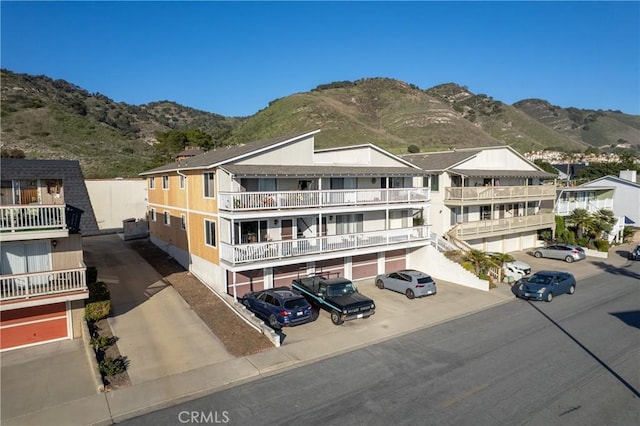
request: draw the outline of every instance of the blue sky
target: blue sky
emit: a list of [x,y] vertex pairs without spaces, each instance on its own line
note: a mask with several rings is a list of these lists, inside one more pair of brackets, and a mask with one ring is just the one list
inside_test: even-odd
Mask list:
[[254,114],[275,99],[310,90],[320,84],[371,77],[388,77],[411,83],[425,89],[450,81],[465,86],[476,94],[482,93],[509,104],[528,98],[540,98],[562,107],[621,110],[630,114],[640,114],[640,2],[220,2],[17,2],[1,1],[1,66],[12,71],[63,79],[92,92],[98,92],[118,102],[137,105],[166,99],[183,105],[228,116],[246,116]]

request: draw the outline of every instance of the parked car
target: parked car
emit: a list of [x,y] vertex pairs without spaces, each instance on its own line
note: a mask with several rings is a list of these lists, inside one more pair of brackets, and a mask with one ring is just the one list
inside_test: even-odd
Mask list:
[[571,273],[558,271],[539,271],[529,277],[522,279],[514,284],[516,297],[532,300],[543,300],[547,302],[551,302],[555,296],[566,293],[571,294],[575,294],[576,284],[575,278]]
[[378,275],[375,281],[377,287],[381,289],[387,289],[405,294],[408,299],[437,294],[436,284],[430,275],[420,271],[414,270],[399,270],[401,271]]
[[284,286],[255,292],[248,293],[240,300],[245,307],[262,319],[267,321],[270,326],[274,329],[279,329],[283,327],[303,324],[317,319],[317,312],[314,312],[311,306],[303,296],[298,292]]
[[628,253],[628,260],[640,260],[640,243],[637,247]]
[[586,256],[583,248],[575,245],[563,244],[556,244],[541,248],[535,249],[534,256],[537,258],[547,258],[563,260],[569,263],[576,261],[585,259]]
[[530,265],[525,262],[516,260],[512,262],[507,262],[503,264],[504,273],[510,275],[515,276],[519,279],[530,274],[532,269]]

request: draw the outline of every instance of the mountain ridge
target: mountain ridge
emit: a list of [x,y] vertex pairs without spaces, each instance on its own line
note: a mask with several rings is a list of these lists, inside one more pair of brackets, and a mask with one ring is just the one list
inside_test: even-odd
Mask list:
[[598,111],[556,107],[542,99],[527,99],[508,105],[485,94],[474,94],[464,86],[447,83],[423,90],[412,84],[385,77],[379,77],[322,84],[307,92],[300,92],[274,100],[265,108],[248,117],[229,117],[192,108],[170,101],[159,101],[137,106],[113,101],[103,94],[89,92],[71,83],[42,76],[19,74],[3,69],[1,73],[1,136],[3,152],[22,150],[28,158],[79,159],[86,177],[136,176],[152,165],[156,134],[176,130],[198,129],[212,136],[214,147],[235,144],[321,129],[315,139],[317,148],[373,143],[395,154],[417,149],[422,152],[476,146],[509,145],[520,152],[536,149],[555,148],[572,151],[583,151],[588,148],[611,149],[618,145],[626,145],[633,152],[640,152],[640,117],[616,111]]

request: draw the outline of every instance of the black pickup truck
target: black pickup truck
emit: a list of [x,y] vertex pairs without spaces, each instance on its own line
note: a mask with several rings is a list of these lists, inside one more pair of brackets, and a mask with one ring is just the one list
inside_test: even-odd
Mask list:
[[322,308],[330,312],[332,322],[336,325],[340,325],[345,321],[361,318],[367,318],[375,313],[375,306],[374,301],[358,292],[355,286],[350,280],[343,278],[328,278],[324,276],[317,275],[308,277],[295,279],[291,282],[293,288],[303,294],[310,304],[317,308]]

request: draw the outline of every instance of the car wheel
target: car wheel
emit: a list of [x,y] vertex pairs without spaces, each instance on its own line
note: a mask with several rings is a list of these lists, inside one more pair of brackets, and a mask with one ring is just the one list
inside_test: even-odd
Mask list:
[[248,300],[246,299],[244,299],[243,302],[242,302],[244,306],[248,309],[250,308],[250,304]]
[[281,327],[280,322],[279,324],[277,317],[273,313],[269,318],[269,323],[271,327],[275,330],[279,330]]
[[408,299],[414,299],[415,295],[412,289],[407,289],[405,294]]
[[319,317],[319,309],[314,307],[313,306],[311,310],[312,312],[311,321],[316,321]]
[[334,325],[339,325],[343,324],[344,321],[342,320],[341,315],[340,313],[336,311],[332,311],[331,314],[331,319]]
[[377,280],[376,282],[376,286],[380,289],[384,289],[385,287],[384,282],[381,280]]
[[534,253],[534,257],[539,258],[541,258],[542,257],[542,253],[538,251],[537,251]]
[[547,295],[546,300],[546,302],[551,302],[553,299],[553,295],[550,291]]
[[571,285],[568,291],[568,294],[573,295],[575,292],[575,286],[573,285]]
[[575,259],[571,256],[567,256],[565,259],[566,262],[568,263],[572,263],[574,260]]

